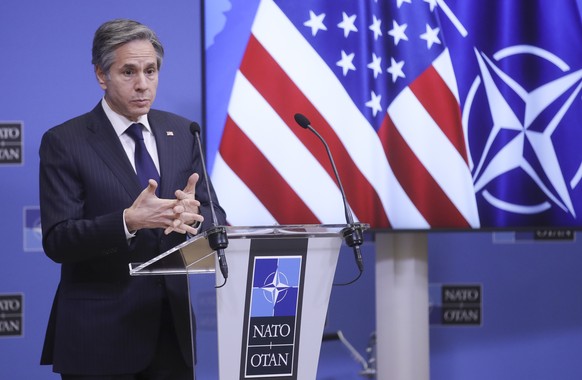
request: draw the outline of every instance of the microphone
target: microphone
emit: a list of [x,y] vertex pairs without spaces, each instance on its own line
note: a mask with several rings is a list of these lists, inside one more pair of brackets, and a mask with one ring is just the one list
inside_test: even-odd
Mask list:
[[206,231],[207,237],[211,248],[216,251],[220,270],[222,275],[225,280],[225,284],[228,277],[228,267],[224,250],[228,247],[228,240],[225,227],[223,226],[219,226],[216,215],[211,191],[210,190],[209,182],[207,170],[205,164],[205,160],[200,137],[200,133],[201,129],[198,123],[192,122],[190,125],[190,131],[196,138],[201,157],[203,174],[209,199],[209,203],[212,217],[212,228]]
[[344,206],[344,210],[346,221],[348,226],[341,231],[347,245],[353,249],[354,254],[357,266],[361,275],[364,269],[360,246],[364,242],[362,226],[358,223],[354,223],[353,216],[349,207],[345,193],[334,161],[328,145],[324,139],[311,125],[307,117],[297,112],[294,116],[295,121],[303,128],[309,130],[317,136],[324,145],[329,159],[333,169],[338,186],[340,190]]

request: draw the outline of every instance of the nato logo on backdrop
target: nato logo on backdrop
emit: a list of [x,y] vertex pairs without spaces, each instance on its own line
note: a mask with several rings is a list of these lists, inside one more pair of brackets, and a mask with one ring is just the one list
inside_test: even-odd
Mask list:
[[6,337],[23,336],[23,294],[0,294],[0,337]]
[[40,216],[40,206],[25,206],[23,210],[23,220],[24,224],[23,229],[23,250],[26,252],[35,252],[42,251],[42,234]]
[[431,326],[452,326],[456,325],[465,326],[481,326],[482,322],[482,286],[479,284],[431,284],[429,287],[429,320]]
[[22,164],[23,160],[22,134],[23,130],[22,122],[0,122],[0,165],[9,164]]

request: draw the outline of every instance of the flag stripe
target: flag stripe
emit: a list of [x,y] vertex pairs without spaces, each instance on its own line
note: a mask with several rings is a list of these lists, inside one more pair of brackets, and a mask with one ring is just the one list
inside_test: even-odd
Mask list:
[[[224,131],[224,137],[220,147],[220,154],[231,169],[236,172],[249,189],[254,193],[277,220],[285,220],[287,224],[310,223],[320,223],[313,213],[289,186],[279,173],[249,139],[229,117],[226,123]],[[279,194],[281,199],[286,199],[284,203],[273,197],[273,194]]]
[[243,226],[270,225],[276,224],[276,220],[259,199],[252,192],[241,179],[226,163],[218,151],[214,162],[212,176],[212,181],[217,193],[217,196],[223,209],[227,211],[227,222],[231,225]]
[[[333,130],[325,121],[314,106],[307,100],[303,94],[252,35],[251,37],[240,70],[257,89],[275,110],[287,125],[297,125],[293,119],[294,110],[301,110],[307,114],[321,135],[325,138],[336,161],[341,178],[350,180],[342,182],[351,206],[359,218],[380,225],[387,225],[388,221],[381,208],[371,206],[381,203],[375,191],[356,166]],[[334,173],[325,150],[319,141],[310,132],[304,131],[297,127],[291,129],[325,169],[331,178],[335,179]],[[262,62],[256,66],[255,62]]]
[[[410,89],[404,89],[389,106],[388,112],[392,121],[402,137],[428,173],[447,196],[452,207],[457,209],[449,212],[460,212],[471,225],[478,224],[476,205],[473,197],[466,197],[472,190],[472,182],[467,164],[438,126],[430,116],[427,111],[414,95]],[[427,190],[425,197],[433,193]]]
[[[233,120],[284,179],[322,223],[336,223],[344,221],[343,207],[339,207],[341,196],[338,188],[333,180],[328,176],[323,168],[283,121],[262,96],[240,72],[236,76],[232,99],[229,109],[229,114]],[[280,197],[279,193],[273,193],[272,197]],[[286,202],[287,198],[283,198],[280,202]],[[255,112],[247,112],[252,108]],[[322,199],[321,194],[327,194]]]
[[409,87],[433,119],[466,162],[467,162],[467,154],[462,129],[459,128],[461,118],[460,113],[460,108],[453,94],[444,81],[433,66],[429,66]]
[[385,150],[392,167],[401,184],[418,209],[430,225],[437,225],[443,227],[455,227],[468,226],[467,222],[454,206],[430,174],[412,151],[388,115],[385,119],[379,131],[382,141],[386,142]]
[[[321,124],[332,126],[343,145],[368,182],[371,183],[381,200],[381,204],[375,204],[373,207],[389,215],[395,208],[407,215],[418,215],[416,210],[394,177],[375,130],[357,108],[339,80],[314,49],[303,37],[275,4],[269,0],[263,0],[259,8],[252,30],[253,34],[304,95],[325,119]],[[316,121],[311,115],[307,115],[315,125]]]

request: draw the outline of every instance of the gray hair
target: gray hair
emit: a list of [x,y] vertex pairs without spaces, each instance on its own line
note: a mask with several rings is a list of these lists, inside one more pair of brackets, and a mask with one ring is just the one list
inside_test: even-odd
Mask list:
[[160,70],[164,54],[163,46],[154,31],[139,22],[127,19],[116,19],[103,23],[97,30],[94,36],[92,50],[92,63],[96,68],[98,67],[102,70],[104,74],[108,74],[115,58],[115,49],[122,45],[135,40],[147,40],[151,42],[156,52],[158,69]]

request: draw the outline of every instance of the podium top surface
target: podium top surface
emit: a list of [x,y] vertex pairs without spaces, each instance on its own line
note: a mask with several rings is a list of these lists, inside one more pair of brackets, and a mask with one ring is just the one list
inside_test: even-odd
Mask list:
[[[310,225],[281,225],[259,226],[220,226],[204,231],[154,258],[144,263],[130,263],[130,275],[147,274],[176,274],[188,272],[197,272],[201,273],[214,272],[214,260],[211,256],[214,251],[208,246],[208,235],[219,229],[225,231],[228,239],[274,239],[283,237],[288,238],[342,238],[343,231],[347,228],[352,228],[352,225],[342,224],[314,224]],[[355,223],[353,227],[363,230],[369,229],[369,224]]]
[[[294,236],[299,237],[314,237],[337,236],[348,225],[342,224],[312,224],[310,225],[287,225],[243,226],[225,226],[228,237],[234,239],[257,238],[265,237],[266,238],[271,238],[277,235],[286,235],[290,237]],[[365,224],[359,224],[363,229],[367,229],[369,226]]]

